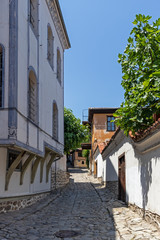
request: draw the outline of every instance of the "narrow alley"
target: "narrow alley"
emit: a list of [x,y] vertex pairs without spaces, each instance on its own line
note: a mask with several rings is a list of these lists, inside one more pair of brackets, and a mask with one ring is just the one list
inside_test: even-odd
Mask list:
[[35,204],[28,208],[23,209],[19,211],[12,212],[5,214],[0,214],[0,240],[11,240],[15,239],[32,240],[70,239],[83,240],[111,240],[118,239],[131,240],[144,239],[142,240],[160,239],[160,233],[157,228],[144,221],[136,214],[130,210],[122,203],[116,200],[113,193],[101,186],[96,179],[88,175],[88,170],[84,169],[69,169],[70,173],[70,183],[62,190],[56,193],[53,193],[43,200]]

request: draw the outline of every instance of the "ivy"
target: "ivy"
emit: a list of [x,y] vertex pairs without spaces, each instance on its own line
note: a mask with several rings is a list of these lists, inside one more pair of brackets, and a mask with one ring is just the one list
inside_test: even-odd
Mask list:
[[124,96],[124,101],[114,115],[116,117],[115,121],[116,125],[122,128],[127,136],[130,130],[133,134],[140,130],[144,130],[153,123],[153,113],[160,113],[160,18],[151,24],[149,22],[152,16],[147,16],[139,14],[136,18],[133,23],[134,26],[132,30],[128,39],[128,43],[125,50],[123,54],[118,54],[118,61],[121,65],[122,69],[122,85],[125,91]]

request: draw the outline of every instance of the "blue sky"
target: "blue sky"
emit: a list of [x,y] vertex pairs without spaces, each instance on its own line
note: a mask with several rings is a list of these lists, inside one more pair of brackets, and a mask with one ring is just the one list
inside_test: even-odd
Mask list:
[[64,90],[65,94],[64,101],[66,107],[72,109],[75,116],[82,119],[82,110],[91,107],[119,107],[123,99],[123,89],[121,86],[122,75],[121,70],[121,65],[117,62],[118,58],[118,53],[123,53],[126,46],[129,35],[132,28],[132,23],[135,18],[135,15],[139,13],[152,16],[153,20],[160,18],[160,0],[111,0],[59,0],[71,44],[71,49],[65,51],[65,75],[65,86]]

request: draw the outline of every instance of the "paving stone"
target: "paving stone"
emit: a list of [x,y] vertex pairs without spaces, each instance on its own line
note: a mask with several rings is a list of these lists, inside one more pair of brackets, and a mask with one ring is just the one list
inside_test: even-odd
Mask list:
[[64,238],[64,240],[69,240],[73,239],[78,240],[132,240],[145,239],[156,240],[160,239],[160,232],[152,225],[146,222],[137,214],[132,211],[122,202],[118,201],[115,194],[100,184],[97,179],[89,175],[86,169],[70,169],[70,183],[60,191],[55,192],[39,202],[29,207],[16,212],[12,212],[5,214],[0,214],[0,240],[49,240],[53,239],[56,240],[60,239],[55,236],[55,233],[62,230],[72,230],[81,233],[77,237],[73,237]]

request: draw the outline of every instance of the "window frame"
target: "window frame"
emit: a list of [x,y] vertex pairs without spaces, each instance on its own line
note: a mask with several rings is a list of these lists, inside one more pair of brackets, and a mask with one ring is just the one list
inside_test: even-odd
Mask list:
[[[106,127],[107,131],[112,132],[114,132],[116,129],[115,123],[110,122],[116,118],[112,116],[114,115],[107,115],[107,119],[106,124],[107,126]],[[113,129],[112,124],[114,124],[114,128]],[[111,118],[110,120],[108,119]],[[110,127],[109,125],[110,123]]]

